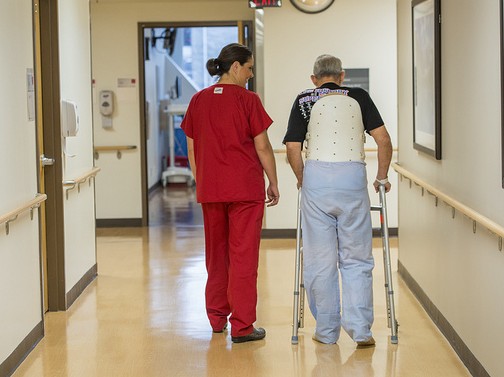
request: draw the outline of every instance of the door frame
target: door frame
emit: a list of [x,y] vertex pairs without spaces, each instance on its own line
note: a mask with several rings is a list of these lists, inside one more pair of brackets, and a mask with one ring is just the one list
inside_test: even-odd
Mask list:
[[[43,137],[43,120],[42,91],[41,78],[39,73],[41,70],[41,41],[40,16],[40,0],[33,0],[33,20],[34,30],[33,34],[34,48],[34,73],[36,93],[36,157],[40,156],[44,154]],[[40,247],[41,264],[42,288],[42,307],[43,313],[48,312],[48,292],[47,269],[47,254],[45,210],[45,202],[39,207],[39,225]],[[39,159],[37,162],[38,170],[38,193],[45,193],[45,182],[43,172],[44,168]]]
[[42,252],[46,254],[42,269],[46,274],[44,278],[44,296],[48,302],[44,304],[44,311],[53,311],[66,310],[65,266],[64,205],[62,154],[60,114],[60,87],[58,15],[58,0],[33,0],[37,4],[38,14],[33,15],[38,18],[39,28],[35,32],[35,54],[37,58],[35,71],[37,90],[37,117],[37,142],[39,153],[55,160],[54,164],[43,167],[39,159],[39,189],[47,195],[47,199],[44,204],[45,216],[41,220],[41,230],[43,234],[40,241],[46,243],[41,245]]
[[[142,196],[142,226],[149,226],[149,193],[147,171],[147,128],[145,98],[145,64],[144,64],[146,53],[145,48],[144,29],[158,28],[183,27],[207,27],[234,26],[238,26],[238,42],[247,46],[253,51],[255,51],[254,29],[253,31],[254,22],[248,21],[209,21],[187,22],[169,22],[165,21],[155,22],[138,22],[138,41],[139,83],[140,126],[141,164]],[[254,90],[256,86],[255,77],[250,82],[250,89]]]

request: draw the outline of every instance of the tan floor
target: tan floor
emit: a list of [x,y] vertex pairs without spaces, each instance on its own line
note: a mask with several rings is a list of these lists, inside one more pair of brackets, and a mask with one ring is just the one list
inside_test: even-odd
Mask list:
[[[398,345],[389,344],[390,332],[386,325],[386,316],[381,244],[376,239],[374,252],[377,265],[375,271],[375,323],[373,330],[377,344],[375,348],[359,350],[344,332],[337,345],[322,345],[311,340],[315,322],[308,311],[305,317],[305,327],[299,332],[299,346],[291,345],[295,240],[262,240],[259,276],[258,325],[267,328],[266,340],[233,345],[228,333],[212,334],[204,311],[204,288],[206,276],[204,261],[204,241],[199,207],[185,189],[166,189],[151,199],[151,227],[142,229],[99,229],[97,242],[99,276],[67,312],[48,313],[45,318],[46,335],[13,376],[81,376],[85,377],[138,376],[210,377],[359,376],[442,377],[470,375],[451,348],[394,271],[396,314],[400,324]],[[393,266],[397,265],[397,240],[392,239]]]

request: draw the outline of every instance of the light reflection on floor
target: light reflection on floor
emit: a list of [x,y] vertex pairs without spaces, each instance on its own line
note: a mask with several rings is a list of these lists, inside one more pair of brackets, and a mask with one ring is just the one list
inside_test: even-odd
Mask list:
[[[151,226],[147,228],[97,229],[97,252],[99,276],[85,291],[67,312],[48,313],[45,318],[46,335],[13,376],[65,376],[108,377],[115,376],[246,377],[334,376],[365,377],[470,376],[448,344],[394,271],[393,276],[396,293],[396,313],[400,324],[398,345],[392,345],[386,317],[382,253],[379,239],[374,242],[375,269],[374,280],[376,318],[373,330],[377,343],[376,348],[356,351],[354,342],[344,333],[337,345],[322,345],[311,340],[315,322],[307,310],[305,317],[305,326],[299,331],[299,345],[291,345],[295,240],[262,240],[259,273],[258,325],[267,328],[267,338],[262,341],[233,345],[228,332],[213,335],[204,310],[204,288],[206,278],[201,208],[194,200],[194,193],[185,187],[167,187],[152,195],[150,205]],[[397,265],[397,241],[391,239],[393,264]]]

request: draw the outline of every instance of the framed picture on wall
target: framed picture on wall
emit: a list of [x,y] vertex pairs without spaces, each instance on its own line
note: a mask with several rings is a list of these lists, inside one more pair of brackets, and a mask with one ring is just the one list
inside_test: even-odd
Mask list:
[[439,160],[441,159],[441,83],[440,60],[440,0],[412,0],[412,7],[413,71],[413,144],[415,149],[428,154]]
[[[504,0],[500,0],[500,15],[501,47],[500,45],[501,53],[501,104],[503,103],[504,99]],[[501,148],[502,170],[502,188],[504,188],[504,106],[501,105]]]

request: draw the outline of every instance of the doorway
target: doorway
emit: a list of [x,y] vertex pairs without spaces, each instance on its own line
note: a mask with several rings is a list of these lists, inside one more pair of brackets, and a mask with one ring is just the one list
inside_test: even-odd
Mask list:
[[[180,199],[181,195],[187,196],[187,201],[195,204],[193,180],[188,162],[186,140],[180,125],[190,100],[196,92],[214,83],[214,79],[206,71],[207,60],[218,55],[222,47],[230,43],[237,42],[246,45],[253,50],[252,29],[252,22],[229,22],[177,23],[140,23],[138,28],[139,50],[139,71],[141,141],[142,183],[142,225],[147,226],[153,221],[158,225],[163,216],[159,215],[159,208],[153,208],[155,212],[150,211],[150,203],[159,203],[159,196],[164,198],[163,202]],[[255,81],[251,80],[248,88],[254,91]]]

